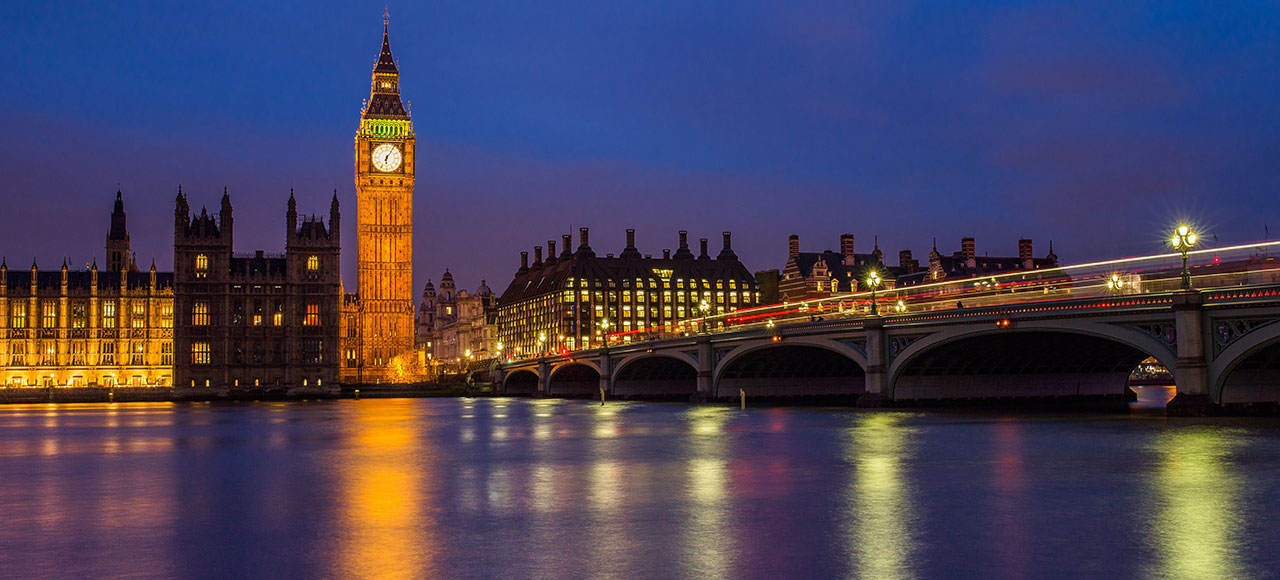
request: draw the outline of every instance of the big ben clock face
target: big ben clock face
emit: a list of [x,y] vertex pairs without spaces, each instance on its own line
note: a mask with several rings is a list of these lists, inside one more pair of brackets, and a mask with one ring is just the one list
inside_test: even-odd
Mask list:
[[392,172],[396,170],[401,166],[402,160],[402,155],[400,150],[394,145],[387,142],[376,147],[372,153],[372,162],[375,168],[382,172]]

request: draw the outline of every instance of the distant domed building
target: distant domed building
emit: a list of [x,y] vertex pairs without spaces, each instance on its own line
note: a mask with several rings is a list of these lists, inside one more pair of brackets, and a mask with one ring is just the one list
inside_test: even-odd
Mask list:
[[423,363],[431,366],[452,365],[457,369],[462,369],[477,361],[497,358],[496,303],[492,292],[484,279],[474,293],[458,290],[451,272],[447,268],[441,277],[438,291],[430,280],[425,284],[416,316],[416,330],[415,344]]

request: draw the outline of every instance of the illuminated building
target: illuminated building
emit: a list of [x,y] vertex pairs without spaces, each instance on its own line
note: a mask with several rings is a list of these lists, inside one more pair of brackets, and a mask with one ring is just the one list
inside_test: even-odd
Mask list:
[[483,279],[474,293],[457,289],[451,273],[446,268],[438,293],[430,281],[425,284],[417,318],[416,342],[424,360],[459,367],[475,361],[483,361],[497,357],[496,304],[494,295]]
[[60,270],[41,272],[34,261],[29,271],[9,271],[6,261],[0,261],[0,370],[0,380],[8,386],[170,386],[172,382],[174,309],[173,274],[157,272],[153,263],[148,272],[138,272],[130,248],[121,192],[117,192],[106,248],[108,270],[99,272],[96,259],[87,270],[72,271],[65,261]]
[[362,110],[360,126],[355,139],[355,181],[357,197],[357,292],[343,296],[342,315],[344,325],[342,378],[345,383],[405,382],[414,380],[414,311],[412,283],[412,216],[415,169],[415,139],[409,113],[401,101],[398,69],[390,49],[387,22],[384,18],[384,35],[381,50],[372,72],[371,93]]
[[910,251],[905,250],[899,254],[900,262],[898,267],[887,266],[883,261],[883,255],[876,242],[871,253],[855,254],[854,235],[844,233],[840,238],[840,251],[800,252],[799,235],[790,235],[788,258],[777,283],[778,298],[783,301],[798,301],[857,291],[871,270],[876,270],[885,282],[880,288],[893,288],[897,276],[917,271],[918,263],[912,259]]
[[714,259],[707,254],[707,239],[701,239],[701,255],[695,256],[688,247],[686,231],[680,231],[679,246],[674,255],[666,249],[660,259],[641,254],[634,244],[634,230],[627,230],[627,245],[618,256],[598,257],[588,243],[588,228],[580,228],[580,246],[570,252],[571,236],[563,235],[564,250],[556,256],[554,240],[547,243],[548,255],[544,262],[541,247],[536,247],[533,266],[528,265],[528,252],[521,252],[521,267],[498,301],[498,334],[506,356],[529,356],[540,352],[603,346],[606,335],[615,335],[611,340],[641,340],[651,335],[647,330],[702,316],[701,305],[705,300],[708,314],[718,314],[758,305],[760,298],[756,281],[731,249],[730,234],[725,231],[723,248]]
[[174,307],[177,317],[173,347],[176,353],[174,369],[175,386],[226,389],[336,389],[338,382],[340,270],[340,216],[336,190],[331,202],[327,227],[322,218],[299,218],[292,190],[288,201],[285,254],[269,255],[260,250],[248,255],[233,253],[234,221],[230,197],[224,190],[218,214],[192,213],[186,196],[179,189],[175,212],[174,251]]

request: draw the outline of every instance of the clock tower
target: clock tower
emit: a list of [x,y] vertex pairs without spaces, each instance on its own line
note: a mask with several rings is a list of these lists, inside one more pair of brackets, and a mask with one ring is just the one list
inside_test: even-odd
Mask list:
[[[372,73],[371,94],[362,111],[359,129],[355,138],[355,180],[357,199],[357,217],[358,289],[354,317],[348,315],[343,371],[344,381],[354,379],[359,382],[403,382],[412,380],[409,369],[414,360],[414,309],[412,287],[412,225],[415,170],[415,140],[410,117],[401,100],[398,70],[390,48],[387,21],[384,15],[384,34],[380,53]],[[359,327],[356,345],[350,342],[352,326]]]

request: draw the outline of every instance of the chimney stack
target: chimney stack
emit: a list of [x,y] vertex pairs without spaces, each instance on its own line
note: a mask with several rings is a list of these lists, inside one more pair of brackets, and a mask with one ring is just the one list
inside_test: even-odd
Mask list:
[[535,252],[535,257],[533,267],[538,268],[542,266],[542,246],[535,246],[534,250]]
[[520,264],[521,264],[518,273],[524,273],[528,271],[528,251],[523,251],[519,253],[521,257]]
[[688,231],[684,230],[679,230],[679,248],[688,248],[687,235]]
[[580,245],[579,250],[586,249],[590,250],[589,243],[589,229],[586,227],[580,227]]
[[723,240],[723,246],[722,250],[718,255],[716,259],[721,260],[737,260],[737,255],[733,252],[731,244],[731,232],[726,231],[722,232]]
[[562,252],[560,258],[562,261],[570,258],[572,254],[571,246],[572,238],[571,234],[564,234],[562,237]]
[[546,264],[551,264],[555,262],[557,257],[556,248],[556,242],[553,240],[547,240],[547,255]]
[[919,262],[913,259],[911,250],[901,250],[899,253],[899,267],[907,271],[907,273],[916,273],[919,269]]
[[1023,238],[1018,240],[1019,259],[1022,261],[1024,269],[1031,269],[1033,264],[1033,245],[1031,239]]
[[700,238],[700,255],[697,257],[700,259],[709,259],[708,250],[708,238]]
[[841,252],[843,259],[844,266],[856,266],[854,235],[846,233],[840,236],[840,242]]
[[626,247],[630,248],[635,246],[635,230],[632,228],[628,228],[626,231]]
[[671,257],[671,250],[669,249],[664,249],[663,252],[663,259],[670,259]]
[[976,248],[975,239],[972,237],[964,237],[962,240],[962,253],[966,261],[967,267],[971,270],[976,270]]
[[792,258],[798,257],[799,253],[799,236],[793,233],[789,238],[789,257]]

